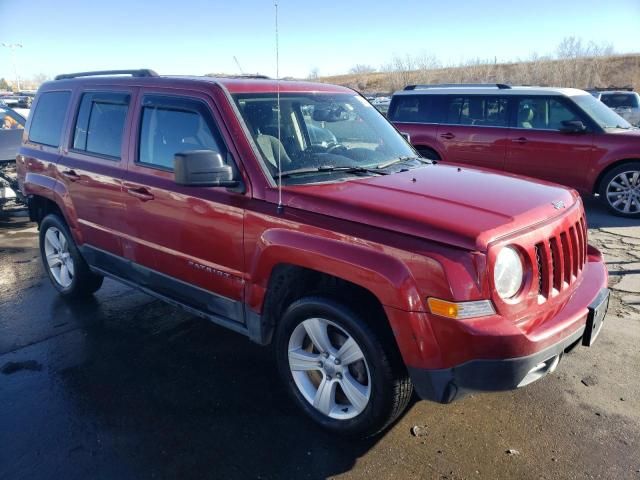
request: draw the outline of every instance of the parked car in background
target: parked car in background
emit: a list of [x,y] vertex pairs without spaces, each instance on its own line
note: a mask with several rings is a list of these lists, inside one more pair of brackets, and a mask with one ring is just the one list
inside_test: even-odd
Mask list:
[[388,117],[401,132],[408,134],[411,142],[422,155],[428,158],[509,172],[567,185],[585,195],[598,194],[611,212],[617,215],[636,218],[640,217],[640,131],[587,92],[575,89],[497,85],[441,85],[409,86],[393,95]]
[[0,97],[0,102],[4,105],[13,108],[29,108],[31,104],[31,97],[24,95],[8,95],[6,96]]
[[26,121],[24,117],[8,107],[4,106],[0,106],[0,162],[15,161],[18,150],[21,144],[23,131]]
[[391,99],[387,96],[379,96],[372,99],[371,102],[374,107],[384,115],[386,116],[388,112],[390,104]]
[[23,131],[26,122],[25,118],[6,106],[0,106],[0,213],[11,204],[11,206],[19,206],[20,202],[15,162],[18,151],[21,144]]
[[421,398],[448,403],[468,391],[505,390],[524,386],[554,371],[563,355],[578,345],[591,345],[600,331],[608,303],[607,271],[599,251],[588,245],[585,213],[579,195],[561,186],[468,168],[463,170],[422,159],[390,123],[365,99],[348,88],[318,83],[203,77],[163,77],[147,70],[126,71],[67,74],[41,86],[17,159],[22,190],[28,197],[30,217],[39,224],[42,262],[53,286],[65,297],[91,296],[108,276],[274,348],[277,370],[293,402],[314,421],[330,431],[343,434],[372,435],[389,425],[407,406],[414,388]]
[[629,91],[605,91],[596,93],[593,95],[622,117],[626,119],[629,123],[636,126],[640,126],[640,96],[637,92]]

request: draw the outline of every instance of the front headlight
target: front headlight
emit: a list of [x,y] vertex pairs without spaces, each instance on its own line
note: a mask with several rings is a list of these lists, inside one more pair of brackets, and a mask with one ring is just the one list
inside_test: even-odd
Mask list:
[[521,258],[516,249],[512,247],[508,246],[502,249],[497,256],[494,268],[494,283],[499,296],[503,299],[509,299],[515,296],[519,291],[522,285],[524,278],[524,270]]

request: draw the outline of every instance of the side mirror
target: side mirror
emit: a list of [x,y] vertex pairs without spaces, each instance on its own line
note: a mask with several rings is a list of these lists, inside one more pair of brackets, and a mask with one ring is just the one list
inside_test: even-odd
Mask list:
[[224,163],[222,155],[218,152],[210,150],[193,150],[175,154],[174,159],[174,177],[177,184],[188,186],[215,187],[234,187],[238,186],[239,182],[234,176],[232,167]]
[[406,143],[411,143],[410,136],[410,134],[406,132],[400,132],[401,136],[408,142]]
[[586,131],[587,129],[583,122],[579,120],[567,120],[562,122],[562,126],[560,129],[561,132],[568,133],[581,133]]

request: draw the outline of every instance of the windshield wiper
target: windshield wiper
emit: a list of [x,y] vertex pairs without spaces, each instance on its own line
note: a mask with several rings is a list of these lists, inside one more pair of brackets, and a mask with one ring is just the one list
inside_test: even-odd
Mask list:
[[386,175],[389,173],[379,171],[376,169],[357,166],[336,166],[327,165],[325,166],[301,168],[282,172],[281,175],[284,178],[305,174],[312,173],[338,172],[345,173],[371,173],[379,175]]
[[386,168],[392,165],[412,160],[417,160],[423,163],[428,164],[434,163],[432,161],[418,156],[402,156],[397,158],[378,165],[375,167],[377,170]]

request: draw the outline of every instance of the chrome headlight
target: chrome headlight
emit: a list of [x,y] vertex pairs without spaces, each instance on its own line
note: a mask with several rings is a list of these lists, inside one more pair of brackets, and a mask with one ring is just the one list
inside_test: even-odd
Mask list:
[[500,251],[496,258],[494,269],[494,284],[498,294],[503,299],[509,299],[515,296],[519,291],[524,280],[524,269],[520,255],[514,247],[506,246]]

